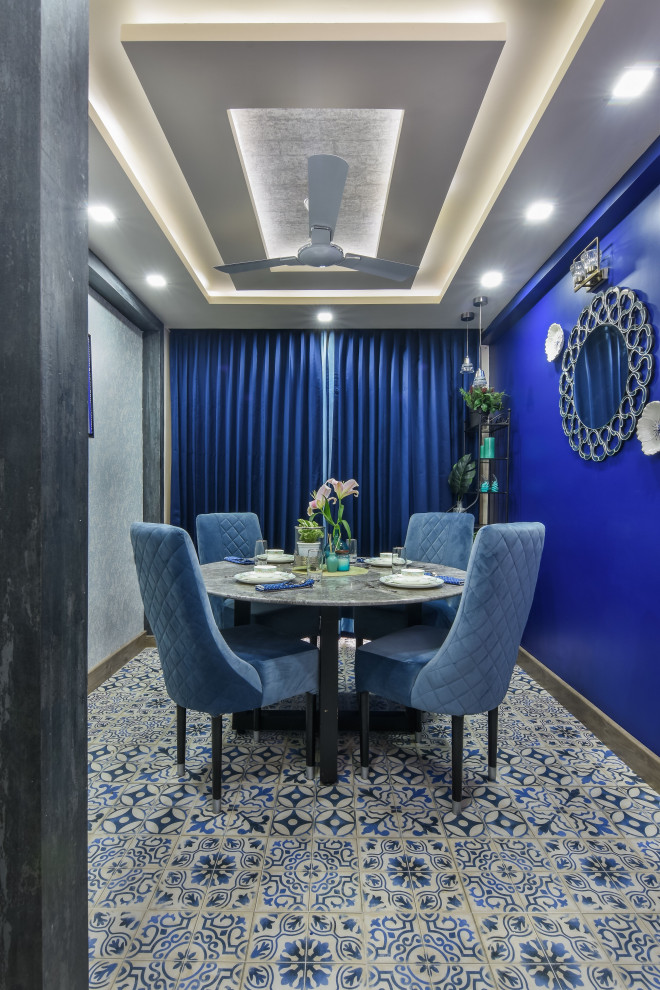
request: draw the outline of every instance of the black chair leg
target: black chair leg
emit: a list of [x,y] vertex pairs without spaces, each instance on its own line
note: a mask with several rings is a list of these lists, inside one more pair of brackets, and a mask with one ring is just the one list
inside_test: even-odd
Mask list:
[[222,767],[222,715],[211,718],[212,740],[212,787],[213,809],[214,814],[220,813],[221,807]]
[[488,779],[492,781],[497,781],[497,750],[498,728],[498,707],[488,711]]
[[422,710],[406,707],[406,712],[409,724],[413,733],[417,744],[421,743],[422,739]]
[[360,694],[360,749],[361,777],[368,780],[369,760],[369,692],[363,690]]
[[363,638],[361,637],[356,637],[355,640],[355,647],[356,649],[362,646],[364,642]]
[[260,740],[261,714],[261,708],[255,708],[252,713],[253,715],[253,739],[257,744]]
[[306,775],[308,779],[314,779],[315,763],[315,695],[308,691],[306,694]]
[[463,763],[463,740],[464,716],[452,716],[452,809],[455,814],[460,814],[462,810],[462,785]]
[[182,777],[185,773],[185,759],[186,737],[186,710],[183,706],[176,705],[177,725],[177,775]]

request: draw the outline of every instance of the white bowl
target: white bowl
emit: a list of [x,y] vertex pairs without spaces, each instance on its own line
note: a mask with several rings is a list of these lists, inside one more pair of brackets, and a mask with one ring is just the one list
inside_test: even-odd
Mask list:
[[404,576],[423,576],[424,572],[423,568],[407,568],[400,573]]
[[260,564],[254,566],[254,571],[257,573],[262,573],[265,575],[271,574],[277,570],[276,565]]
[[391,561],[393,557],[393,553],[389,552],[390,553],[383,552],[379,554],[380,559],[385,560],[392,562]]

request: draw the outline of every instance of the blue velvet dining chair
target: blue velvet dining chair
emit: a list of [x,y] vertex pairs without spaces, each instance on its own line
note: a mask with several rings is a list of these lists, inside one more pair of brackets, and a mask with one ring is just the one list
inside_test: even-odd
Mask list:
[[480,529],[476,536],[456,617],[450,630],[418,625],[376,639],[356,650],[355,676],[361,711],[360,750],[362,777],[368,777],[369,755],[369,694],[373,693],[410,708],[452,716],[452,808],[457,814],[462,807],[462,771],[464,719],[466,715],[488,712],[488,778],[496,780],[498,708],[506,694],[533,599],[546,529],[539,523],[490,524]]
[[[256,541],[263,537],[257,514],[249,512],[207,513],[197,515],[196,524],[199,561],[204,564],[220,561],[228,556],[253,557]],[[297,637],[307,637],[315,641],[318,635],[320,614],[317,608],[294,605],[284,606],[266,602],[251,605],[251,620],[257,624],[283,634]],[[234,626],[234,602],[230,599],[223,599],[218,596],[210,596],[211,606],[219,628],[223,629]]]
[[[470,513],[436,512],[414,513],[410,518],[405,541],[406,551],[409,559],[466,570],[472,547],[474,530],[474,516]],[[354,610],[354,631],[358,647],[366,640],[382,636],[406,627],[408,623],[406,606],[392,605],[385,607],[367,607]],[[455,618],[459,598],[452,598],[423,604],[422,611],[422,623],[447,630]]]
[[167,691],[177,707],[177,768],[180,776],[185,772],[186,709],[192,709],[210,714],[212,730],[212,792],[214,813],[220,811],[221,798],[222,715],[272,704],[302,693],[306,693],[306,755],[307,775],[312,778],[314,763],[314,699],[319,683],[319,653],[315,646],[249,624],[220,631],[214,619],[198,561],[190,536],[183,529],[163,524],[133,523],[130,532],[141,595],[146,615],[155,637]]

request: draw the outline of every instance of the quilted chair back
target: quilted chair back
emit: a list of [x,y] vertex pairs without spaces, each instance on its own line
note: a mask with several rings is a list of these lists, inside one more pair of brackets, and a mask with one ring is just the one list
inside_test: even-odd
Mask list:
[[256,541],[262,538],[259,520],[255,513],[247,512],[236,513],[217,513],[201,514],[197,516],[196,523],[199,559],[202,564],[210,563],[223,560],[227,556],[253,557]]
[[146,615],[155,636],[168,694],[179,706],[215,715],[251,709],[260,706],[262,694],[261,680],[254,668],[234,654],[223,639],[214,621],[199,565],[190,536],[184,530],[164,524],[132,523],[130,532],[141,595]]
[[423,710],[454,715],[473,714],[497,708],[506,694],[533,599],[546,529],[539,523],[489,524],[478,531],[468,566],[464,589],[455,620],[440,650],[420,671],[412,691],[412,705]]
[[474,525],[474,516],[470,513],[434,512],[414,513],[410,518],[405,543],[409,559],[447,565],[466,570],[472,548]]

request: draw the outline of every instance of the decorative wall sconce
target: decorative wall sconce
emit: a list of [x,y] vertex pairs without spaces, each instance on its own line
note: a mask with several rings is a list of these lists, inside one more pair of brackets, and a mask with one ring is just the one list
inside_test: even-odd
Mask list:
[[462,321],[466,323],[466,347],[465,356],[460,371],[461,374],[470,374],[474,372],[474,367],[469,357],[468,334],[469,328],[467,324],[474,319],[475,315],[473,311],[462,312],[460,317]]
[[598,238],[594,238],[570,265],[574,291],[585,288],[589,291],[593,291],[608,278],[608,268],[601,268],[601,256]]

